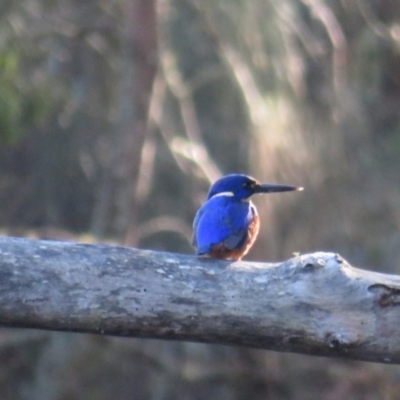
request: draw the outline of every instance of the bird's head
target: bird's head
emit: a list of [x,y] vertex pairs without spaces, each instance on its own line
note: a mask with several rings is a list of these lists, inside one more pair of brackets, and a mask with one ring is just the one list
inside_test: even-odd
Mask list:
[[267,193],[291,191],[300,191],[304,188],[291,186],[274,184],[262,184],[253,178],[249,176],[241,174],[229,174],[216,181],[210,188],[207,199],[220,195],[230,196],[242,200],[247,199],[253,195],[259,193]]

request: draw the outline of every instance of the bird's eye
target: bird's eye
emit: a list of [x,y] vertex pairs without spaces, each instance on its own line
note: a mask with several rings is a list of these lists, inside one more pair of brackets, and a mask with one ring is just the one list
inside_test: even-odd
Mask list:
[[256,185],[256,182],[252,181],[248,181],[244,183],[243,182],[243,187],[247,189],[255,189]]

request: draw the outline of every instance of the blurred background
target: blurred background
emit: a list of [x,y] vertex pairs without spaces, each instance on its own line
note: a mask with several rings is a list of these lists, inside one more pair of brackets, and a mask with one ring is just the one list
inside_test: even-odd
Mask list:
[[[0,0],[0,226],[2,234],[35,238],[124,244],[131,246],[191,254],[191,222],[212,181],[229,172],[249,173],[262,181],[305,186],[304,193],[263,196],[256,199],[262,223],[259,239],[246,259],[275,261],[289,258],[293,252],[336,251],[355,266],[399,274],[400,243],[400,2],[395,0],[113,0]],[[89,335],[2,329],[0,333],[0,399],[30,400],[181,399],[400,399],[400,367],[229,347],[149,340],[120,339]]]

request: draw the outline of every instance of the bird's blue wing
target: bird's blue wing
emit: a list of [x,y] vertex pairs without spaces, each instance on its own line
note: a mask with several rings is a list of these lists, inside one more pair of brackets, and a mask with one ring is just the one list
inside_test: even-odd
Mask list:
[[200,209],[196,215],[193,225],[194,229],[193,242],[197,249],[197,254],[205,254],[211,251],[213,246],[223,244],[225,248],[232,250],[241,247],[246,239],[248,226],[252,219],[252,215],[249,203],[245,202],[237,201],[225,196],[218,196],[207,201]]
[[194,219],[193,223],[193,227],[192,244],[193,246],[197,247],[197,238],[196,240],[197,235],[196,235],[198,224],[203,214],[205,209],[204,204],[197,212]]

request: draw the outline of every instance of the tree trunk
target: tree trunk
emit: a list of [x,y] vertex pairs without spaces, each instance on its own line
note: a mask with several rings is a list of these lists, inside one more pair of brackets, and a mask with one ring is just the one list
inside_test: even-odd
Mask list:
[[298,256],[281,263],[227,262],[169,253],[164,253],[116,246],[76,244],[67,242],[37,241],[3,237],[0,241],[0,324],[4,326],[98,333],[110,335],[182,340],[245,346],[323,356],[331,356],[396,364],[400,362],[400,277],[355,269],[337,254],[319,253]]

